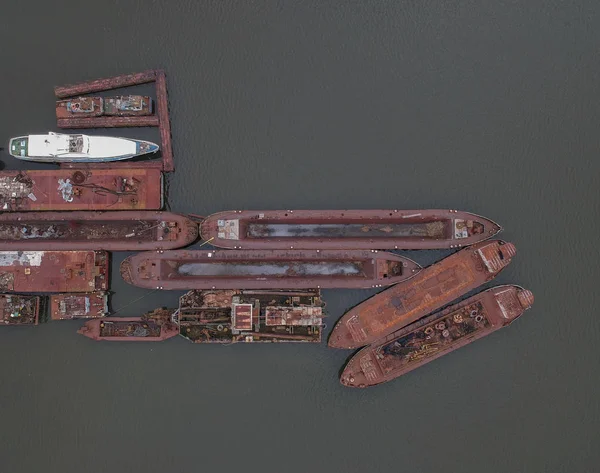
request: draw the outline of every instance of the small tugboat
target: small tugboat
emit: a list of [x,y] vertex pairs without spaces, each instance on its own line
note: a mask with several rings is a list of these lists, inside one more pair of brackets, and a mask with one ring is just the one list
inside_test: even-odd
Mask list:
[[37,296],[14,294],[0,294],[0,325],[38,325],[41,309],[41,297]]
[[201,237],[216,247],[239,249],[383,249],[442,249],[466,247],[492,237],[501,231],[501,227],[489,219],[471,213],[454,210],[275,210],[219,212],[208,217],[201,223]]
[[164,206],[164,180],[160,169],[119,168],[121,169],[84,169],[80,170],[66,169],[33,170],[23,171],[0,171],[0,210],[13,212],[22,211],[53,211],[98,210],[127,210],[160,209]]
[[52,294],[50,297],[50,314],[52,320],[66,320],[84,318],[99,318],[108,315],[108,292],[97,292],[78,294],[71,294],[67,293],[59,294]]
[[351,349],[367,345],[423,317],[432,311],[440,308],[497,276],[511,261],[516,254],[515,245],[499,240],[491,240],[461,250],[424,269],[412,279],[398,284],[371,297],[345,313],[333,329],[328,342],[329,347]]
[[153,108],[153,100],[148,96],[133,95],[102,98],[103,97],[79,97],[56,101],[56,115],[57,119],[83,117],[114,116],[144,116],[152,114]]
[[360,350],[348,362],[339,379],[344,386],[363,388],[383,383],[394,379],[510,324],[532,306],[534,298],[532,292],[515,285],[503,285],[486,290],[461,302],[413,323],[394,333]]
[[178,319],[180,335],[195,343],[278,342],[320,342],[321,338],[324,301],[321,300],[320,290],[306,290],[288,291],[276,290],[219,290],[191,291],[180,298],[179,307],[174,316]]
[[50,131],[47,135],[31,135],[13,138],[9,142],[9,153],[14,157],[22,160],[57,163],[66,162],[77,162],[94,163],[124,160],[143,155],[158,152],[159,146],[151,142],[147,141],[116,137],[92,136],[80,134],[58,134]]
[[68,292],[85,292],[107,290],[109,275],[108,269],[109,261],[108,253],[104,251],[0,251],[0,292],[47,292],[51,293]]
[[95,319],[87,321],[84,326],[79,329],[78,333],[94,340],[101,341],[125,341],[148,342],[162,341],[178,335],[179,331],[177,325],[172,322],[171,318],[174,311],[165,309],[158,309],[141,317],[132,317],[128,318],[116,317],[108,317],[100,319]]
[[120,272],[126,282],[144,288],[173,290],[186,289],[235,289],[242,287],[249,289],[269,289],[275,287],[282,289],[321,288],[362,288],[381,287],[401,282],[413,277],[422,269],[416,262],[400,255],[372,250],[317,251],[301,250],[296,251],[264,250],[254,250],[250,251],[230,250],[205,251],[199,250],[176,250],[160,252],[141,252],[127,258],[121,263]]
[[0,214],[0,250],[33,250],[42,247],[49,250],[97,250],[120,251],[171,249],[187,246],[197,239],[198,225],[193,221],[185,216],[168,212],[151,211],[82,212],[35,212],[15,213],[11,212]]

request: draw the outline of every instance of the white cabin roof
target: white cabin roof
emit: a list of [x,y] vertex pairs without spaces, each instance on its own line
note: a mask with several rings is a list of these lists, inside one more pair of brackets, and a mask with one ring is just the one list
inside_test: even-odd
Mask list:
[[69,153],[69,142],[70,136],[63,134],[48,134],[46,135],[29,135],[28,144],[28,156],[48,156]]

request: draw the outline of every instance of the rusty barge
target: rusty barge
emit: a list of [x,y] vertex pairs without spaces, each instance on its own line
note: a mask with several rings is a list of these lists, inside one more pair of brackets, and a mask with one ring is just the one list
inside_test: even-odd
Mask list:
[[43,315],[42,304],[42,298],[39,296],[16,294],[0,294],[0,325],[37,325],[40,321],[40,315]]
[[109,277],[108,267],[109,263],[109,254],[104,251],[0,251],[0,292],[79,292],[102,291],[107,290]]
[[157,169],[147,169],[131,167],[114,169],[70,169],[23,171],[0,171],[0,211],[52,211],[97,210],[160,210],[163,206],[164,183],[161,171]]
[[492,237],[501,231],[501,227],[491,220],[471,213],[453,210],[276,210],[220,212],[209,216],[201,223],[201,238],[218,247],[238,249],[441,249],[466,247]]
[[52,320],[67,320],[83,318],[97,318],[104,317],[109,313],[108,304],[108,293],[103,291],[98,292],[84,293],[72,293],[54,294],[50,296],[50,316]]
[[290,290],[193,290],[181,297],[178,310],[175,315],[179,325],[180,335],[195,343],[278,342],[320,342],[321,338],[324,303],[321,298],[320,290]]
[[87,321],[78,331],[78,333],[88,338],[99,341],[119,341],[152,342],[162,341],[178,335],[179,331],[177,325],[170,321],[174,311],[163,309],[158,309],[141,317],[108,317],[100,319],[95,319]]
[[530,291],[514,285],[502,285],[483,291],[459,303],[424,318],[360,350],[349,360],[340,377],[341,383],[346,386],[363,388],[380,384],[394,379],[510,324],[532,306],[534,298]]
[[120,272],[126,282],[144,288],[173,290],[186,289],[268,289],[275,287],[280,289],[321,288],[359,288],[382,287],[410,279],[422,269],[417,263],[403,256],[374,250],[317,251],[299,250],[280,251],[276,250],[251,251],[229,250],[203,251],[174,250],[176,251],[141,252],[127,258],[121,263]]
[[171,249],[184,247],[196,240],[198,233],[198,224],[185,216],[168,212],[154,211],[118,211],[98,212],[76,211],[74,212],[44,212],[8,213],[0,214],[0,250],[34,250],[42,247],[49,250],[95,250],[123,251]]
[[510,262],[516,253],[515,245],[499,240],[490,240],[461,250],[424,269],[413,278],[381,292],[361,303],[344,314],[333,329],[328,342],[329,347],[351,349],[374,343],[378,339],[404,327],[454,300],[497,276]]

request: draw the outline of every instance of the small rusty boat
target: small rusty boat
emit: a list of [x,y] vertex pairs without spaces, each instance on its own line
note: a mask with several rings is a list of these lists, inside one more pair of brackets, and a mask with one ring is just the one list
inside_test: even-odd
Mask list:
[[17,294],[0,294],[0,325],[38,325],[40,318],[42,297],[38,296]]
[[56,102],[56,118],[61,119],[84,117],[113,116],[142,116],[151,115],[153,111],[153,100],[150,96],[130,95],[126,96],[117,96],[104,98],[100,97],[77,97],[64,100],[60,100]]
[[75,293],[51,294],[50,298],[50,315],[52,320],[66,320],[84,318],[96,318],[105,317],[108,313],[108,293],[103,291],[98,292],[84,293],[81,294]]
[[516,253],[515,245],[499,240],[490,240],[461,250],[424,269],[413,278],[385,290],[366,300],[344,314],[333,329],[328,342],[329,347],[351,349],[367,345],[423,317],[432,311],[440,308],[497,276],[511,261]]
[[394,379],[510,324],[532,306],[534,298],[532,292],[515,285],[502,285],[481,292],[443,310],[419,320],[360,350],[348,362],[340,377],[341,383],[346,386],[363,388],[380,384]]
[[100,97],[77,97],[71,99],[56,101],[56,114],[57,118],[88,117],[95,117],[103,115],[103,99]]
[[501,227],[491,220],[471,213],[454,210],[263,210],[219,212],[208,217],[201,223],[201,237],[216,247],[239,249],[440,249],[465,247],[492,237],[501,231]]
[[242,287],[249,289],[267,289],[275,287],[282,289],[319,288],[360,288],[381,287],[397,283],[413,277],[421,268],[417,263],[405,257],[391,253],[365,250],[324,251],[294,250],[283,251],[275,250],[250,251],[230,250],[202,251],[173,250],[175,251],[141,252],[127,258],[120,264],[121,275],[125,281],[136,286],[155,289],[177,290],[182,289],[236,289]]
[[99,319],[93,319],[86,322],[84,326],[79,329],[78,333],[88,338],[99,341],[155,342],[166,340],[179,334],[178,326],[170,321],[173,312],[166,309],[158,309],[142,317],[107,317]]
[[52,293],[65,292],[79,292],[102,291],[107,290],[109,279],[108,267],[109,263],[109,254],[104,251],[0,251],[0,292],[48,292]]
[[49,250],[88,250],[93,249],[113,251],[123,251],[172,249],[184,247],[196,240],[198,233],[198,226],[194,221],[179,214],[157,211],[124,211],[92,212],[80,211],[78,212],[33,212],[0,214],[0,250],[34,250],[42,247]]
[[274,342],[321,342],[323,310],[324,304],[321,298],[320,290],[272,290],[192,290],[180,298],[179,307],[175,315],[179,324],[180,335],[195,343],[235,343],[240,342],[251,343]]

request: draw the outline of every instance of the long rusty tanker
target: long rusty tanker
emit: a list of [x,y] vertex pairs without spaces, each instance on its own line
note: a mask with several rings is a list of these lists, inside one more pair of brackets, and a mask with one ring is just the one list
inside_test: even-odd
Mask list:
[[41,248],[49,250],[91,250],[125,251],[180,248],[192,243],[198,236],[198,225],[185,216],[168,212],[154,211],[124,211],[94,212],[80,211],[78,212],[44,212],[8,213],[0,214],[0,250],[33,250]]
[[83,292],[107,290],[109,275],[108,271],[109,257],[107,252],[103,251],[0,251],[0,292]]
[[206,218],[201,225],[201,237],[216,247],[239,249],[441,249],[466,247],[492,237],[502,230],[500,226],[487,218],[463,211],[451,210],[263,210],[259,211],[233,211],[216,213]]
[[118,169],[64,169],[21,171],[0,171],[0,211],[37,211],[110,210],[138,210],[145,209],[158,210],[163,207],[163,176],[159,169],[120,168]]
[[366,300],[344,314],[333,329],[328,342],[330,347],[351,349],[367,345],[413,322],[494,278],[502,269],[508,265],[516,253],[515,245],[498,240],[492,240],[463,249],[424,269],[412,279],[394,286]]
[[412,277],[422,269],[416,262],[396,254],[371,250],[320,251],[296,250],[281,251],[277,250],[250,251],[230,250],[202,251],[174,250],[176,251],[142,252],[126,258],[120,265],[121,275],[126,282],[140,287],[171,290],[188,289],[267,289],[275,287],[280,289],[341,288],[360,288],[381,287],[397,283]]
[[532,306],[534,298],[530,291],[514,285],[502,285],[483,291],[459,303],[419,320],[360,350],[348,362],[340,377],[341,383],[346,386],[363,388],[387,382],[453,351],[510,324]]

